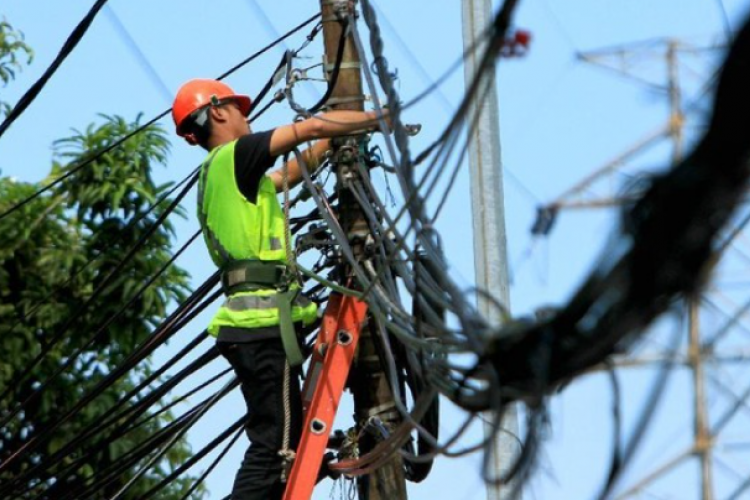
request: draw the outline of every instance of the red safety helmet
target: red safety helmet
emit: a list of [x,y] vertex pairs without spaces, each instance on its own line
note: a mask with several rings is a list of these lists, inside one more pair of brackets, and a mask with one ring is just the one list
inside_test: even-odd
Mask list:
[[191,144],[197,144],[195,136],[191,133],[187,133],[183,130],[183,126],[191,115],[206,106],[230,99],[235,100],[244,116],[248,116],[251,105],[250,96],[237,94],[227,85],[217,80],[207,79],[193,79],[184,84],[178,91],[172,107],[172,115],[176,128],[176,132],[179,136],[183,137]]

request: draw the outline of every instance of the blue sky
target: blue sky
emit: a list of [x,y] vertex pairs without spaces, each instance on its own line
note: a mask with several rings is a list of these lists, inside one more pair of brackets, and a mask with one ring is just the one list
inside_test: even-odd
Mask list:
[[[550,201],[664,123],[669,109],[662,93],[580,60],[576,54],[648,40],[671,38],[700,47],[723,42],[726,24],[737,26],[750,3],[739,0],[667,0],[656,2],[613,0],[521,0],[515,24],[532,32],[531,49],[527,57],[499,62],[498,76],[510,267],[512,276],[511,301],[514,314],[527,314],[541,305],[563,303],[593,265],[613,228],[614,212],[607,210],[566,210],[548,239],[534,242],[529,233],[537,205]],[[80,44],[37,99],[0,140],[0,170],[24,181],[40,181],[50,167],[52,141],[94,121],[97,113],[118,114],[131,119],[141,111],[147,119],[172,106],[170,94],[191,77],[215,77],[317,11],[319,2],[292,0],[217,0],[209,3],[196,0],[111,0]],[[610,392],[606,377],[590,376],[576,382],[550,401],[550,424],[537,475],[526,494],[531,499],[591,499],[604,479],[611,439]],[[382,18],[386,54],[391,67],[398,69],[398,88],[405,101],[419,93],[458,59],[462,51],[460,3],[443,0],[399,2],[374,1]],[[0,90],[0,100],[13,103],[44,70],[93,1],[4,0],[0,15],[23,32],[36,53],[34,64],[22,72],[16,82]],[[467,290],[473,281],[468,169],[462,170],[438,225],[444,240],[452,276]],[[410,499],[449,498],[476,500],[486,498],[479,474],[479,455],[460,459],[439,459],[432,477],[410,490]],[[439,134],[462,96],[464,75],[459,70],[435,93],[406,112],[406,120],[425,126],[411,149],[416,153]],[[277,48],[227,79],[237,91],[255,95],[277,63],[283,50]],[[179,180],[201,161],[203,153],[175,139],[168,167],[155,173],[158,180]],[[641,371],[626,377],[626,413],[631,416],[639,409],[653,372]],[[199,444],[242,409],[242,401],[235,397],[190,436]],[[237,449],[210,478],[211,498],[222,498],[228,489],[242,450]],[[688,92],[699,86],[708,66],[705,51],[688,57],[680,75]],[[198,244],[179,262],[200,282],[212,271],[206,251]],[[660,168],[668,163],[669,146],[665,143],[633,161],[629,170]],[[663,82],[663,59],[644,55],[628,61],[630,68]],[[667,486],[671,498],[694,498],[694,471],[689,469]],[[287,106],[279,106],[254,125],[259,130],[290,121],[293,116]],[[599,195],[615,191],[629,177],[619,174],[594,188]],[[458,425],[461,413],[446,405],[444,436]],[[180,225],[181,242],[196,230],[191,197],[187,204],[192,218]],[[318,40],[306,50],[310,66],[319,62],[321,50]],[[678,409],[679,427],[689,433],[688,411]],[[660,461],[636,462],[634,477]],[[682,409],[683,399],[675,395],[667,407]],[[313,102],[315,92],[299,92],[300,101]],[[323,485],[314,498],[329,498],[330,487]],[[644,455],[669,447],[657,441]],[[172,344],[179,344],[200,329],[196,327]],[[296,48],[303,40],[297,35],[288,45]]]

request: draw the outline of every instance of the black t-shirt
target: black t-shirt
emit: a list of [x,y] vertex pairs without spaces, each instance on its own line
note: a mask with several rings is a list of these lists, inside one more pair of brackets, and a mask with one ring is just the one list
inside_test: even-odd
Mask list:
[[260,181],[266,173],[274,164],[277,157],[270,154],[270,140],[274,130],[248,134],[238,139],[235,148],[234,156],[236,182],[240,191],[250,203],[256,203]]

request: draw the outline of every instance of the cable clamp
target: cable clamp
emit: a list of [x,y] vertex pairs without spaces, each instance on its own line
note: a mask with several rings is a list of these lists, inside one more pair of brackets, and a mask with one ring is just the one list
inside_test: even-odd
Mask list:
[[360,413],[362,416],[369,419],[376,416],[381,417],[381,420],[389,421],[391,419],[383,417],[398,417],[398,413],[392,411],[395,407],[395,402],[388,402],[383,404],[373,407],[367,409]]
[[321,23],[334,22],[339,23],[343,20],[342,19],[339,15],[334,14],[332,15],[322,16],[321,19]]
[[[340,70],[349,69],[355,69],[359,70],[362,66],[360,62],[347,61],[345,62],[341,62],[338,66]],[[325,64],[324,69],[326,73],[332,73],[336,66],[335,64]]]
[[359,102],[363,102],[368,100],[367,96],[363,95],[356,95],[358,96],[341,97],[337,97],[331,98],[326,101],[326,106],[338,104],[343,104]]
[[[321,8],[330,6],[335,14],[335,20],[340,21],[346,18],[351,13],[355,13],[355,2],[351,0],[324,0],[320,2]],[[331,16],[322,17],[322,22],[326,22],[328,17],[333,17]]]

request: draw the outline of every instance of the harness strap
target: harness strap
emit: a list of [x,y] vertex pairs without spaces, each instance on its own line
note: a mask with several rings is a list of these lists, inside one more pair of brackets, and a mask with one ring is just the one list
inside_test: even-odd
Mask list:
[[301,365],[304,361],[304,357],[301,351],[295,329],[292,321],[291,306],[298,291],[286,290],[277,292],[277,298],[279,317],[279,325],[282,341],[289,365],[293,367]]
[[256,260],[235,260],[227,264],[222,271],[221,279],[224,290],[227,295],[243,291],[255,291],[261,288],[273,288],[286,287],[288,282],[287,271],[287,266],[281,262],[271,262]]
[[292,306],[298,294],[298,290],[289,290],[289,278],[286,265],[278,262],[269,262],[257,260],[240,260],[229,262],[222,273],[222,284],[227,295],[242,291],[255,291],[262,288],[276,288],[276,293],[273,297],[275,301],[269,300],[270,297],[245,296],[230,298],[227,304],[230,309],[234,306],[242,308],[246,305],[260,306],[262,307],[247,307],[248,309],[269,307],[274,301],[279,315],[279,330],[289,365],[293,367],[303,364],[304,360],[292,319]]

